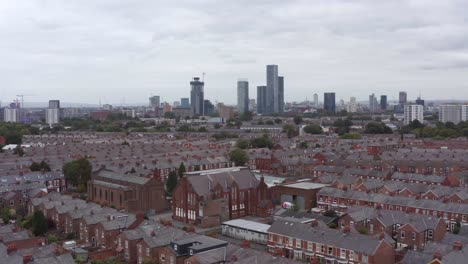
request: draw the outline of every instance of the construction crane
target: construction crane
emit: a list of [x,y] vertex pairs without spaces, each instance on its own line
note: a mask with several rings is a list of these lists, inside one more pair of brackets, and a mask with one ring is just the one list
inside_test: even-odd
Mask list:
[[29,94],[19,94],[21,95],[16,95],[16,96],[21,98],[21,107],[19,108],[24,108],[24,97],[27,96],[35,96],[37,95]]

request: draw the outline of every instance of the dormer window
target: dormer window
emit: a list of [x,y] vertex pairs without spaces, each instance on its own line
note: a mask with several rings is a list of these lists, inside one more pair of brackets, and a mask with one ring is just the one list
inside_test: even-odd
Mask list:
[[176,243],[175,245],[174,243],[174,251],[175,249],[177,252],[177,248],[178,248]]

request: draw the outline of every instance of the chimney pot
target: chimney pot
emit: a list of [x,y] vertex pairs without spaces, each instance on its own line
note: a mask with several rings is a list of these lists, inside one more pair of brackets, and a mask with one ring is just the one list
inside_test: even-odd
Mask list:
[[453,250],[462,250],[463,246],[463,244],[461,242],[457,241],[453,243]]
[[350,233],[351,230],[349,225],[345,225],[344,229],[344,233],[346,234]]
[[312,219],[311,222],[311,227],[317,227],[318,226],[318,222],[317,219]]
[[442,260],[442,256],[439,252],[435,252],[433,255],[433,259],[435,259]]

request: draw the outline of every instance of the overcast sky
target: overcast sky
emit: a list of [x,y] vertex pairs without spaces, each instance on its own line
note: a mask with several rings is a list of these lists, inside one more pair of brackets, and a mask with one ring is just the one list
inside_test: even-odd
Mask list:
[[165,1],[145,0],[0,0],[0,99],[5,103],[21,93],[37,95],[25,97],[25,101],[43,101],[54,99],[71,102],[106,103],[112,104],[145,102],[152,93],[169,102],[189,96],[189,80],[206,72],[205,98],[235,104],[237,78],[248,78],[250,82],[250,97],[256,99],[256,86],[266,84],[265,64],[278,64],[280,74],[285,76],[285,101],[299,101],[318,93],[323,101],[323,92],[336,91],[338,100],[355,96],[360,100],[367,100],[369,93],[387,94],[390,101],[396,99],[400,90],[408,91],[408,98],[414,100],[420,92],[425,99],[468,99],[468,0],[367,1],[261,0],[171,0]]

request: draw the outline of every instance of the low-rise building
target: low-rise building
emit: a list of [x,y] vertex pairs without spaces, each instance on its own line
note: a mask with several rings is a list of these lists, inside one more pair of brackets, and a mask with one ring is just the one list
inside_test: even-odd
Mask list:
[[242,219],[236,219],[223,222],[221,226],[221,230],[223,235],[237,239],[250,241],[261,244],[266,244],[267,240],[267,231],[270,225],[256,222]]

